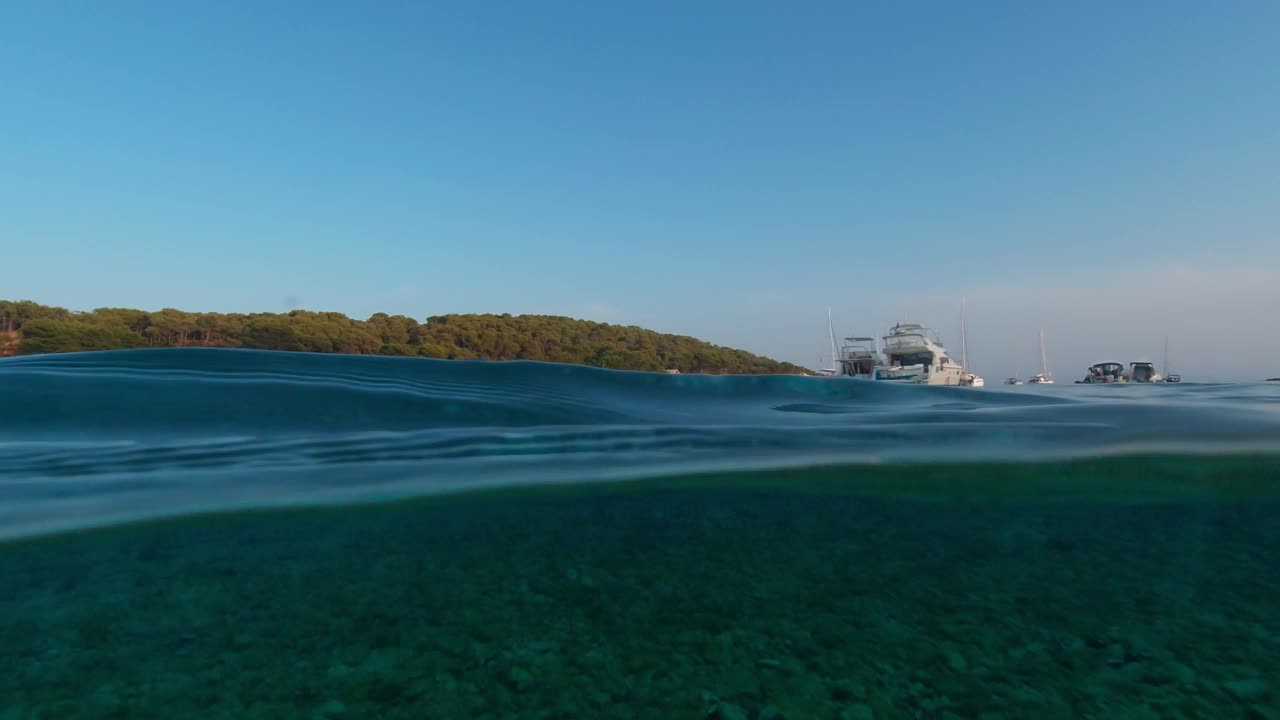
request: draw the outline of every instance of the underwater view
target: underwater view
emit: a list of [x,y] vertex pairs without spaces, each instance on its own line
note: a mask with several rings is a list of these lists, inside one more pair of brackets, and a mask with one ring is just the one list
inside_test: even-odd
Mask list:
[[673,375],[524,362],[500,363],[179,348],[0,359],[0,718],[775,718],[1280,718],[1280,387],[1263,383],[975,388],[906,387],[847,378]]

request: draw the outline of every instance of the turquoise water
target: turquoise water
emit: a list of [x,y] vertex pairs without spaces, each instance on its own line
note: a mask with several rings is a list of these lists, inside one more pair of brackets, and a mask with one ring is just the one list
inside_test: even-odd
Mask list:
[[490,363],[206,350],[160,350],[17,358],[0,364],[0,717],[891,718],[1280,718],[1280,386],[1220,384],[965,389],[904,387],[819,378],[668,376],[527,363]]

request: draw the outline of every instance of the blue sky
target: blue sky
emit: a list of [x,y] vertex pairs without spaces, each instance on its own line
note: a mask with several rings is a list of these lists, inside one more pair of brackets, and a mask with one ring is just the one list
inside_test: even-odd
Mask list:
[[[960,296],[968,298],[973,365],[992,379],[1032,362],[1036,329],[1045,325],[1058,373],[1073,376],[1093,360],[1157,354],[1169,334],[1185,371],[1244,378],[1279,371],[1280,240],[1280,5],[1262,2],[1004,3],[643,3],[204,3],[10,3],[0,6],[0,253],[0,295],[84,309],[102,306],[279,312],[293,305],[348,313],[549,312],[682,332],[816,366],[830,304],[842,334],[872,333],[905,316],[957,339]],[[1261,325],[1267,330],[1255,353],[1221,353],[1215,346]]]

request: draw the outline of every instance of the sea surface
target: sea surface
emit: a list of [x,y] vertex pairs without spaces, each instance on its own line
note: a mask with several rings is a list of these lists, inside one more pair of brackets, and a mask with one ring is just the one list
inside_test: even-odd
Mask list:
[[107,352],[0,359],[0,718],[833,718],[1238,718],[1280,720],[1280,386],[1265,383],[931,388],[832,378],[665,375],[535,363],[493,363],[204,349]]

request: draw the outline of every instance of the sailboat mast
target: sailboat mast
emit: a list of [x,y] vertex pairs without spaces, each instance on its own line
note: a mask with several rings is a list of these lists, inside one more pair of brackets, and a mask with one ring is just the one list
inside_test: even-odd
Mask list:
[[1044,341],[1044,332],[1042,327],[1039,333],[1039,347],[1042,363],[1042,372],[1046,377],[1048,373],[1046,355]]
[[1168,359],[1168,336],[1166,335],[1164,339],[1163,367],[1162,374],[1166,377],[1168,377],[1169,370]]
[[831,369],[838,372],[839,368],[838,349],[832,321],[831,307],[827,306],[828,316],[828,327],[831,350]]
[[962,324],[961,331],[962,337],[961,352],[962,356],[961,361],[962,369],[966,372],[968,371],[967,356],[967,326],[965,308],[965,300],[962,296],[961,307],[961,318]]

